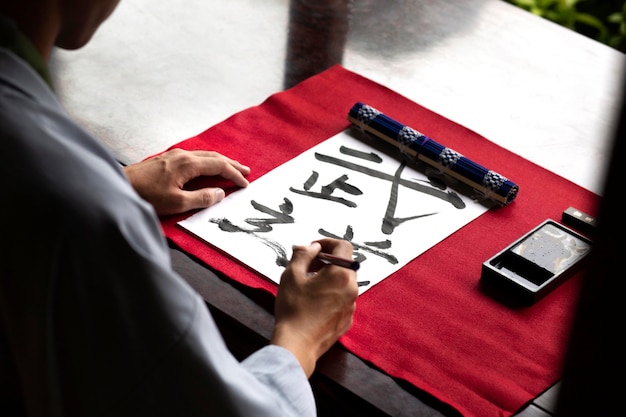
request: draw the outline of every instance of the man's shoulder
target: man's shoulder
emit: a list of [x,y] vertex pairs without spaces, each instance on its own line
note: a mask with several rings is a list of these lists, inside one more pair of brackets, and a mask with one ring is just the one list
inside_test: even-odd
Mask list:
[[51,88],[31,66],[9,49],[0,46],[0,101],[17,100],[29,99],[42,103],[48,106],[60,107],[55,95]]

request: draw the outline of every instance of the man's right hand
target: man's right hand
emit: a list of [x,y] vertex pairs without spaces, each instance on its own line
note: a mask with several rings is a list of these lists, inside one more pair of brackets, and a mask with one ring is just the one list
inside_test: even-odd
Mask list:
[[334,239],[323,239],[306,246],[294,246],[291,260],[282,275],[275,303],[275,318],[276,322],[271,343],[286,348],[296,356],[308,377],[312,376],[317,360],[351,327],[356,305],[358,289],[355,271],[341,266],[325,265],[313,272],[312,267],[317,264],[316,259],[317,254],[322,251],[345,258],[352,259],[353,246],[349,241]]

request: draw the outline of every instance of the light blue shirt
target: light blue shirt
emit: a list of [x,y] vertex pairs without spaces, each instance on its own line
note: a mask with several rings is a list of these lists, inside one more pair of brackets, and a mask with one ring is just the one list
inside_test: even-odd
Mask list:
[[24,408],[29,416],[255,416],[314,416],[316,412],[311,386],[293,354],[277,346],[267,346],[240,363],[229,352],[203,301],[171,267],[168,249],[153,208],[136,194],[110,152],[96,139],[72,122],[43,78],[12,51],[0,47],[0,145],[2,160],[0,167],[0,231],[4,243],[0,256],[0,406],[4,411]]

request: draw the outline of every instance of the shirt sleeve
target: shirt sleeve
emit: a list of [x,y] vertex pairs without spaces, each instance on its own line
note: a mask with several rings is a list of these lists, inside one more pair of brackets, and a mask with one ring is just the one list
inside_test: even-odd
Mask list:
[[285,404],[288,408],[288,413],[299,416],[314,416],[316,412],[314,400],[306,375],[294,355],[284,348],[272,344],[252,354],[241,363],[263,383],[279,396],[285,398]]
[[199,297],[193,296],[194,314],[179,343],[154,365],[132,390],[113,406],[109,414],[121,417],[142,415],[161,416],[181,415],[196,416],[312,417],[316,416],[316,408],[311,388],[307,378],[295,357],[286,349],[273,345],[269,345],[257,351],[242,362],[237,361],[229,352],[208,310]]

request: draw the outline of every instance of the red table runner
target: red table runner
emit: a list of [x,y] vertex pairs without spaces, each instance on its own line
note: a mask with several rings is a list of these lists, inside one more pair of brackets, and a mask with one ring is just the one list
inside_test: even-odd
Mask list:
[[[174,146],[182,148],[215,150],[252,167],[251,181],[313,146],[349,127],[347,113],[357,101],[364,102],[483,165],[510,178],[520,186],[519,196],[511,205],[492,209],[456,232],[359,297],[353,327],[340,341],[348,350],[394,377],[403,379],[450,405],[466,416],[507,416],[514,413],[560,378],[581,279],[579,273],[532,307],[510,307],[485,294],[480,287],[481,264],[548,217],[559,221],[562,211],[571,206],[595,215],[599,201],[598,196],[502,148],[473,132],[376,83],[337,65],[285,91],[273,95],[261,104],[238,113],[201,133]],[[188,213],[161,219],[165,234],[182,248],[238,282],[276,294],[276,285],[177,227],[176,222],[187,217]]]

